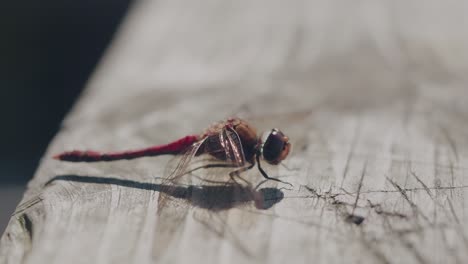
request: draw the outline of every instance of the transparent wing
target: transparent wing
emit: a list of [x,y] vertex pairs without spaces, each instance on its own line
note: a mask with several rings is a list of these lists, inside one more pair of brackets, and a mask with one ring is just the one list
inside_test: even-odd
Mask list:
[[[227,127],[221,130],[220,133],[208,136],[189,147],[185,152],[171,160],[166,167],[165,176],[163,181],[161,190],[162,194],[159,198],[159,209],[161,210],[171,204],[177,204],[181,202],[185,205],[195,203],[200,197],[192,197],[202,190],[211,190],[217,186],[222,186],[230,184],[229,172],[245,165],[245,159],[241,141],[235,130]],[[209,169],[209,170],[199,173],[198,169]],[[174,198],[178,198],[178,203]],[[181,204],[176,206],[183,207]],[[181,199],[186,200],[184,203]],[[191,174],[189,178],[187,174]],[[192,188],[196,188],[197,192]]]
[[[193,144],[189,147],[183,152],[177,155],[172,159],[171,159],[166,166],[163,180],[160,186],[160,195],[158,201],[158,209],[159,213],[162,213],[162,209],[176,200],[170,198],[172,197],[186,199],[189,195],[189,188],[186,186],[182,186],[178,184],[180,178],[187,173],[188,169],[191,164],[193,165],[193,159],[197,153],[203,145],[206,139],[206,138]],[[178,206],[186,207],[188,204],[182,204]]]
[[246,164],[241,141],[238,135],[234,129],[227,127],[221,130],[220,133],[205,137],[205,138],[195,143],[182,153],[178,155],[170,161],[168,163],[165,170],[163,183],[176,183],[182,176],[191,172],[202,168],[219,167],[242,167]]
[[185,174],[186,174],[193,159],[197,153],[204,144],[207,138],[205,138],[193,144],[182,153],[179,154],[175,157],[167,164],[164,175],[164,183],[174,182],[179,178]]
[[243,150],[241,142],[239,137],[237,133],[233,128],[228,127],[223,129],[219,136],[222,147],[223,146],[226,158],[226,161],[231,163],[239,167],[245,166],[245,159]]

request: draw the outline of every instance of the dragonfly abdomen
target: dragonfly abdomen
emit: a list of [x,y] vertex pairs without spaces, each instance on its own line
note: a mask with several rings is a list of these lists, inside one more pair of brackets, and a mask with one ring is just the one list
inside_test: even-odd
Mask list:
[[96,151],[71,151],[62,153],[58,155],[54,156],[54,158],[59,160],[73,162],[96,162],[103,161],[128,160],[143,157],[163,155],[175,155],[180,153],[190,146],[195,142],[199,141],[199,136],[195,135],[190,135],[175,141],[168,144],[161,145],[135,150],[117,152],[113,152],[103,153]]

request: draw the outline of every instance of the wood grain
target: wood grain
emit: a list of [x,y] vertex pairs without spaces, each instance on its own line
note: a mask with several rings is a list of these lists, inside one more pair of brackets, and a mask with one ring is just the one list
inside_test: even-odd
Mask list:
[[[462,1],[287,1],[136,1],[106,56],[89,82],[86,90],[54,139],[1,239],[0,263],[382,263],[466,263],[468,259],[467,209],[468,131],[468,33],[467,4]],[[266,168],[269,173],[293,184],[293,188],[274,182],[263,183],[256,198],[245,188],[222,184],[209,184],[196,178],[225,180],[227,174],[218,170],[197,170],[177,192],[169,192],[160,180],[169,157],[147,158],[109,163],[81,164],[63,163],[51,159],[52,154],[74,149],[122,150],[169,142],[187,134],[197,133],[212,122],[232,115],[245,116],[264,131],[278,126],[291,138],[294,150],[283,166]],[[263,181],[257,170],[251,170],[243,176],[254,184]]]

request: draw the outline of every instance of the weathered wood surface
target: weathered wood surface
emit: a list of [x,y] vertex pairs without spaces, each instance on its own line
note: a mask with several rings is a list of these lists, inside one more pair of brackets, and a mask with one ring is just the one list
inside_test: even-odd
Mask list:
[[[53,141],[1,240],[0,263],[361,263],[466,263],[468,259],[467,171],[468,167],[468,35],[467,3],[463,1],[328,1],[142,1],[135,4],[114,43],[89,83],[86,91]],[[263,130],[278,126],[291,137],[294,150],[285,167],[268,168],[269,173],[293,184],[295,188],[288,190],[286,185],[269,182],[261,186],[265,201],[253,201],[245,189],[194,184],[183,189],[185,197],[173,198],[158,184],[168,158],[148,158],[110,163],[82,164],[61,163],[50,159],[51,154],[77,148],[117,150],[161,143],[201,130],[212,122],[233,114],[247,116]],[[263,179],[255,169],[244,176],[255,184]],[[209,170],[195,172],[198,176],[223,177]],[[169,202],[159,204],[161,196],[168,196]]]

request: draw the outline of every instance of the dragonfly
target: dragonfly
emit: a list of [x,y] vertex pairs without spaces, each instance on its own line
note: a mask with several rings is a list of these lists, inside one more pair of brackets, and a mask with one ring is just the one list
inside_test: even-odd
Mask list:
[[[190,172],[189,168],[195,157],[208,156],[213,159],[222,162],[216,166],[223,166],[235,168],[228,175],[235,181],[234,177],[239,175],[243,172],[252,169],[256,164],[261,174],[265,179],[290,184],[279,179],[269,176],[261,166],[262,161],[272,165],[278,165],[287,157],[291,150],[291,144],[288,137],[281,131],[275,128],[271,129],[264,137],[259,136],[256,129],[246,121],[240,118],[234,117],[222,121],[216,122],[211,125],[200,134],[196,135],[188,135],[167,144],[153,146],[134,150],[114,152],[82,151],[77,150],[64,152],[53,157],[58,160],[72,162],[106,162],[120,160],[128,160],[145,157],[164,155],[176,155],[177,159],[176,165],[165,175],[166,179],[172,181]],[[206,169],[212,166],[206,165]]]

